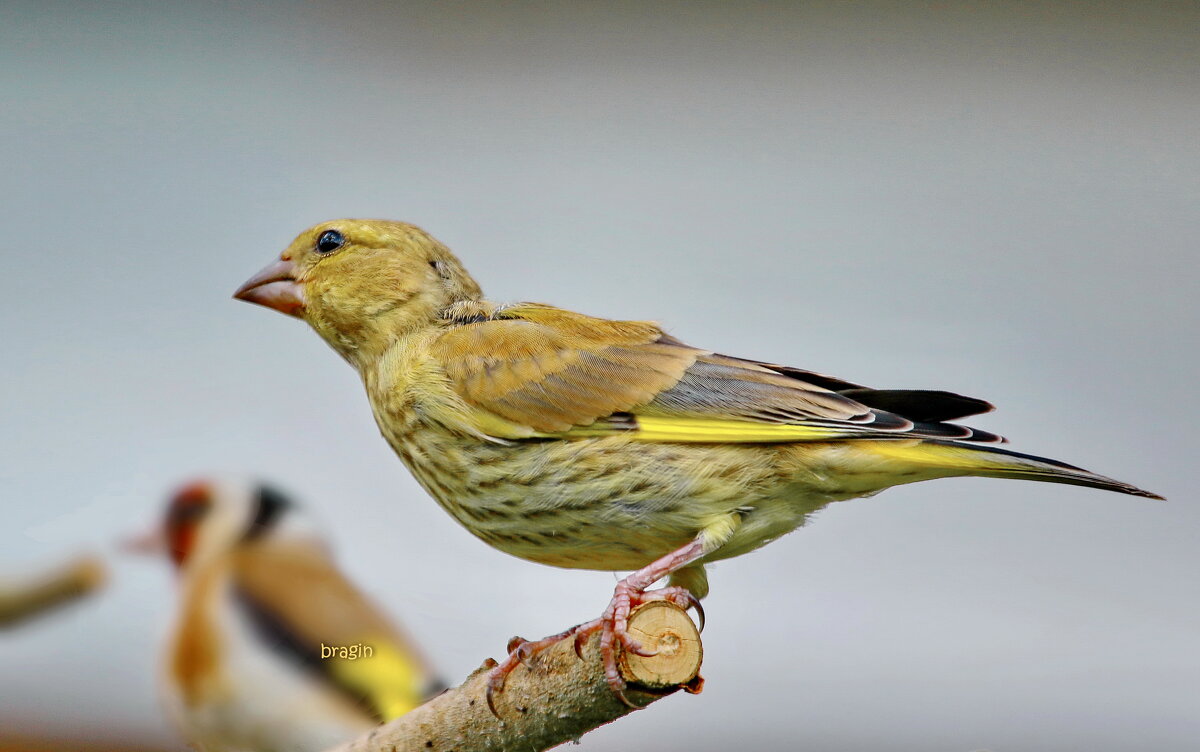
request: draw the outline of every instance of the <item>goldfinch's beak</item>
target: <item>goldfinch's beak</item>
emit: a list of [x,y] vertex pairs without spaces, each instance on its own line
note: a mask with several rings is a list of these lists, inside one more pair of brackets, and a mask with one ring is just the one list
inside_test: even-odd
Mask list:
[[245,282],[234,294],[234,298],[265,306],[295,317],[302,317],[305,307],[304,290],[294,277],[295,265],[291,260],[282,259],[267,266]]
[[119,549],[127,553],[142,555],[152,555],[156,556],[163,555],[167,552],[168,547],[166,538],[160,529],[155,528],[144,532],[125,537],[118,542]]

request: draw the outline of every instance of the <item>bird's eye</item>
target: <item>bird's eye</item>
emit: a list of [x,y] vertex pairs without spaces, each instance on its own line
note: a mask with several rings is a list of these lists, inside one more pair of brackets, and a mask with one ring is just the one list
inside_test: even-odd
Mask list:
[[344,236],[339,232],[335,230],[327,230],[319,236],[316,246],[317,251],[322,254],[328,254],[342,247],[345,242]]

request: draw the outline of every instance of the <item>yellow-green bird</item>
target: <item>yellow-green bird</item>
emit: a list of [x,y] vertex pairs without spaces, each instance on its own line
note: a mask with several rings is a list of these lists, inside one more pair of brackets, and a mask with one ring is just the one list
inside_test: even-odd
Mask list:
[[[803,525],[808,516],[832,502],[871,495],[894,485],[951,476],[983,476],[1067,483],[1157,499],[1154,493],[1053,460],[999,449],[1000,436],[948,422],[992,409],[987,402],[943,391],[873,389],[798,368],[722,355],[682,343],[651,322],[607,320],[537,303],[498,304],[487,300],[461,263],[444,245],[418,227],[401,222],[346,219],[322,223],[301,233],[277,260],[246,282],[234,296],[302,318],[361,374],[380,432],[431,496],[472,534],[508,554],[558,567],[635,571],[620,582],[602,617],[561,635],[517,648],[492,676],[495,689],[520,658],[562,636],[600,631],[608,681],[619,696],[624,686],[615,663],[615,643],[640,651],[624,629],[630,608],[652,597],[688,604],[708,593],[704,563],[745,554]],[[647,593],[647,588],[668,575],[671,586]]]

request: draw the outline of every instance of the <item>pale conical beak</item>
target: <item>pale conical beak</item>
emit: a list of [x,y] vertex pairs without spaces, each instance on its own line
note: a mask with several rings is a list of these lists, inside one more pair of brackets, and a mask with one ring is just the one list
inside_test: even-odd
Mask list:
[[282,259],[267,266],[245,282],[234,294],[234,298],[261,305],[274,309],[290,316],[302,317],[305,307],[304,290],[294,277],[295,267],[293,261]]
[[125,537],[118,541],[118,548],[127,553],[143,555],[164,555],[168,549],[166,537],[160,529],[155,528]]

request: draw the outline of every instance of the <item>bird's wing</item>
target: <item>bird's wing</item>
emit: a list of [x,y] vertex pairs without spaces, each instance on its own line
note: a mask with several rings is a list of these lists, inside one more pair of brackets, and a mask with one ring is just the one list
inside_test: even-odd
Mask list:
[[366,597],[335,568],[326,553],[314,544],[301,545],[275,541],[244,545],[233,558],[233,580],[237,597],[268,646],[305,668],[381,722],[401,716],[424,701],[434,686],[431,671],[412,644]]
[[[943,392],[875,390],[808,371],[720,355],[678,342],[653,323],[603,320],[538,304],[526,304],[495,310],[490,316],[449,326],[432,344],[432,352],[459,396],[475,411],[480,429],[498,438],[577,437],[625,433],[638,440],[701,442],[782,442],[889,436],[997,440],[992,435],[940,421],[988,410],[988,403]],[[914,417],[891,411],[900,406]]]

